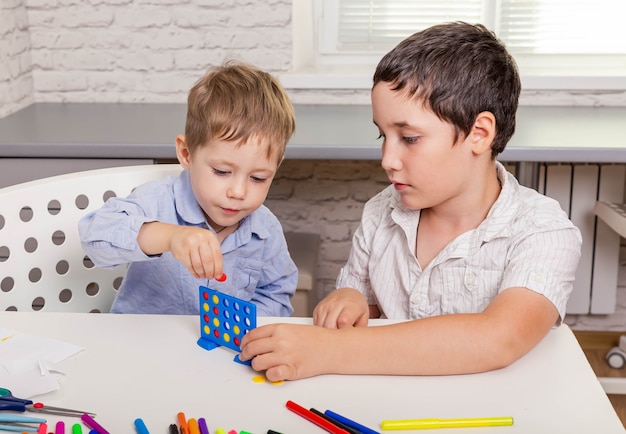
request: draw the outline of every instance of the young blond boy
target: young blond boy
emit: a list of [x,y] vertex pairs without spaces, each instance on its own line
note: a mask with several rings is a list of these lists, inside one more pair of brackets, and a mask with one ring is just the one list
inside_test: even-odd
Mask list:
[[[348,260],[338,276],[337,288],[314,309],[314,326],[276,324],[257,328],[243,338],[241,359],[252,359],[252,368],[265,371],[269,380],[296,379],[327,373],[420,375],[459,374],[493,370],[509,365],[532,349],[564,317],[567,299],[571,293],[581,245],[581,235],[555,201],[521,185],[495,160],[513,134],[521,84],[514,60],[495,36],[483,26],[464,23],[449,23],[431,27],[404,40],[381,60],[375,72],[372,93],[373,120],[382,138],[382,164],[392,184],[367,203]],[[369,317],[408,320],[392,326],[366,327]]]
[[177,157],[184,170],[179,176],[139,186],[129,197],[109,199],[102,208],[85,216],[78,225],[85,252],[97,266],[107,268],[129,263],[127,274],[114,301],[111,312],[122,313],[196,314],[198,310],[198,286],[204,285],[255,303],[258,315],[289,316],[293,310],[289,301],[297,285],[297,269],[290,257],[280,222],[263,204],[276,172],[283,159],[285,147],[295,128],[293,107],[284,89],[271,75],[245,63],[232,62],[212,69],[193,86],[189,93],[185,134],[175,139]]

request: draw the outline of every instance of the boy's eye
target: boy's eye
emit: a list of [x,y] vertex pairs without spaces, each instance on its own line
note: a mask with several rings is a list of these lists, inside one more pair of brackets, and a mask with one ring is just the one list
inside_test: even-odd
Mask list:
[[219,176],[223,176],[229,174],[230,172],[222,170],[215,168],[213,168],[213,173]]
[[267,179],[265,178],[253,176],[251,176],[252,181],[258,183],[262,183],[266,181]]
[[378,137],[377,136],[377,140],[384,139],[385,139],[385,135],[381,133],[380,133]]
[[412,137],[403,137],[403,139],[405,142],[410,144],[415,143],[418,141],[419,137],[418,136],[414,136]]

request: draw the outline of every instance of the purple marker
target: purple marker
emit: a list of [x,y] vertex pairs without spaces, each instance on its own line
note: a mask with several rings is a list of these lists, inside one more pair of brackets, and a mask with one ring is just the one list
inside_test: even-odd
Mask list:
[[105,429],[92,418],[92,417],[85,413],[85,414],[81,415],[81,420],[90,428],[95,431],[99,434],[109,434],[109,432]]
[[198,422],[199,429],[201,434],[209,434],[209,431],[206,422],[205,418],[199,418],[197,422]]

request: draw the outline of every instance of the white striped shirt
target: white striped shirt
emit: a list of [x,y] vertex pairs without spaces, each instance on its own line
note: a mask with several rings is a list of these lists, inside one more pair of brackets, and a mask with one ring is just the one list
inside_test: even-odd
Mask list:
[[581,252],[582,239],[579,231],[572,223],[556,201],[520,185],[512,174],[508,173],[501,164],[497,163],[502,190],[486,218],[477,228],[462,234],[453,240],[422,270],[414,254],[420,212],[406,208],[394,188],[390,186],[369,200],[364,208],[361,223],[354,236],[348,262],[342,269],[337,280],[337,287],[352,287],[363,293],[370,305],[378,305],[383,318],[402,319],[414,319],[444,314],[481,312],[499,292],[512,287],[524,287],[543,295],[553,303],[563,320],[568,298],[572,291],[575,274]]

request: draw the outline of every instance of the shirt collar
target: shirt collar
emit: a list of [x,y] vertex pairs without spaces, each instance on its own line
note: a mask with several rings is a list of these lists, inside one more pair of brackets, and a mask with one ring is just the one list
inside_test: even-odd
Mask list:
[[496,161],[497,176],[500,181],[502,186],[501,191],[497,199],[491,208],[486,218],[477,229],[482,240],[486,242],[501,237],[505,237],[510,235],[511,219],[515,216],[520,205],[517,199],[520,185],[512,174],[508,173],[502,164]]
[[179,176],[174,180],[173,191],[176,211],[180,218],[186,223],[190,225],[201,226],[207,222],[203,212],[194,195],[192,189],[188,170],[183,170]]
[[[500,181],[502,186],[500,194],[492,206],[486,218],[479,226],[476,230],[478,235],[481,240],[486,242],[499,237],[507,237],[510,233],[510,221],[516,213],[520,203],[514,199],[517,197],[520,186],[514,176],[506,171],[504,167],[500,162],[496,161],[496,175]],[[394,222],[402,227],[409,236],[419,222],[420,212],[406,208],[403,204],[398,192],[390,185],[391,197],[390,205],[392,209],[392,218]]]

